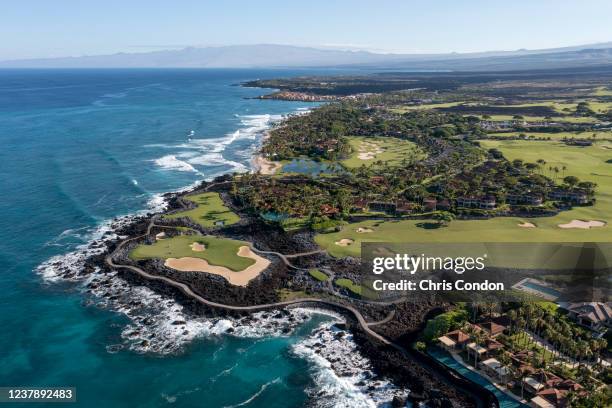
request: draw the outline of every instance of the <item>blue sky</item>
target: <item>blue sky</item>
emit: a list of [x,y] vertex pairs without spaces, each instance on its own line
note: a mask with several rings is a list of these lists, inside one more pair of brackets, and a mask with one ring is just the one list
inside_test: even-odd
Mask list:
[[383,51],[417,53],[458,52],[548,48],[589,43],[612,41],[612,0],[567,1],[557,0],[472,1],[468,0],[393,1],[329,0],[276,1],[260,0],[245,1],[169,0],[106,0],[102,1],[72,0],[5,0],[0,3],[0,60],[10,59],[146,51],[191,46],[267,43],[318,46],[326,45]]

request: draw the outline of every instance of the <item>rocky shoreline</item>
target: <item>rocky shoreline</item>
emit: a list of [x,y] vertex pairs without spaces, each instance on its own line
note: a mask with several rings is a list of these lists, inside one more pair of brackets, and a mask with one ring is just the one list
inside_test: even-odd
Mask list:
[[[167,342],[155,343],[146,327],[165,323],[147,320],[146,313],[147,305],[136,299],[129,299],[131,288],[145,288],[155,295],[172,298],[178,306],[174,312],[180,316],[164,324],[171,326],[164,330],[179,331],[188,342],[197,330],[189,325],[189,318],[179,315],[186,314],[191,318],[204,317],[217,323],[207,323],[209,332],[231,334],[235,328],[228,333],[216,326],[220,320],[231,319],[236,320],[251,319],[254,314],[206,307],[170,286],[158,281],[149,281],[125,269],[116,271],[104,262],[105,257],[116,249],[119,242],[126,238],[145,234],[152,218],[157,213],[149,213],[117,224],[115,229],[106,234],[107,239],[91,245],[96,252],[87,256],[80,271],[66,269],[62,277],[66,279],[86,278],[86,291],[109,303],[117,302],[142,311],[142,315],[135,314],[136,328],[125,330],[121,337],[137,351],[146,352],[152,351],[167,352],[177,351],[180,347]],[[469,392],[462,392],[439,373],[432,371],[421,362],[407,357],[383,344],[379,344],[361,330],[354,318],[343,311],[330,309],[334,312],[342,314],[345,323],[339,327],[348,330],[364,358],[368,360],[376,376],[392,380],[394,385],[410,391],[406,398],[414,402],[426,401],[430,406],[480,406]],[[165,267],[161,261],[141,261],[139,265],[151,273],[185,283],[206,299],[232,305],[244,306],[278,302],[278,289],[313,291],[317,289],[310,279],[290,268],[274,256],[267,256],[272,263],[264,274],[244,288],[229,285],[223,278],[208,274],[178,272]],[[240,214],[242,222],[223,229],[223,236],[255,242],[258,249],[290,254],[316,249],[312,233],[287,234],[283,230],[242,213],[234,205],[232,209]],[[433,304],[401,305],[407,311],[386,324],[376,327],[376,331],[410,350],[411,342],[406,340],[406,335],[416,336],[423,323],[423,317],[430,311],[442,311],[444,306]],[[301,268],[315,267],[322,264],[333,265],[339,276],[353,276],[358,263],[349,259],[332,259],[325,253],[292,260]],[[389,313],[389,307],[357,302],[349,298],[335,299],[336,302],[357,307],[364,317],[373,321],[381,320]],[[182,196],[192,191],[166,194],[166,212],[184,208]],[[269,335],[283,335],[293,330],[288,326],[278,323],[270,326]],[[280,308],[278,312],[269,311],[269,316],[273,322],[285,318],[287,312]],[[115,255],[123,262],[131,262],[127,256],[128,246]],[[210,183],[202,183],[195,191],[208,187]],[[114,346],[108,351],[117,351],[124,346]],[[223,196],[225,192],[222,187],[216,189]],[[399,405],[402,398],[396,397],[394,402]],[[222,177],[214,182],[221,183],[227,179]],[[220,231],[209,230],[203,232],[215,234]],[[152,236],[158,231],[154,228],[150,231]],[[123,291],[123,295],[116,294],[119,288]]]

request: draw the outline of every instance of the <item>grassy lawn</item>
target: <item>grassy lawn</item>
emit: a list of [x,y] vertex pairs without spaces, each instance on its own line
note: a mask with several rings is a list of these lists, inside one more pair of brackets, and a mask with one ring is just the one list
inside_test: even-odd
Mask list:
[[234,224],[239,221],[239,217],[225,206],[218,193],[212,192],[196,194],[186,196],[185,199],[194,203],[198,206],[194,209],[178,212],[173,214],[165,215],[164,218],[170,219],[174,219],[183,217],[187,217],[204,227],[214,227],[216,222],[221,221],[226,225]]
[[354,283],[353,281],[349,279],[342,278],[340,279],[336,279],[334,282],[337,286],[342,287],[347,289],[351,292],[356,295],[361,296],[362,292],[362,286]]
[[[551,121],[556,122],[579,123],[598,123],[600,120],[590,117],[585,117],[563,116],[555,116],[547,119],[543,116],[530,116],[522,115],[524,121],[529,122]],[[489,114],[490,118],[486,120],[498,121],[509,121],[514,120],[513,115],[505,115],[501,114],[499,115],[490,115]],[[474,115],[481,118],[482,120],[482,115]]]
[[612,132],[561,132],[557,133],[535,132],[503,132],[499,133],[491,133],[488,135],[499,137],[516,137],[522,133],[528,137],[541,138],[549,138],[552,140],[563,140],[564,138],[587,139],[591,139],[594,134],[595,136],[595,140],[608,139],[612,139]]
[[391,137],[361,137],[353,136],[348,138],[352,151],[350,157],[340,162],[343,166],[350,168],[357,168],[363,165],[372,166],[376,161],[380,160],[390,165],[400,165],[403,159],[409,160],[410,157],[419,158],[424,158],[425,154],[413,142]]
[[[170,258],[193,257],[204,259],[213,265],[223,266],[235,271],[240,271],[255,263],[253,259],[245,257],[241,257],[236,254],[241,246],[248,245],[246,242],[210,236],[187,235],[183,235],[157,241],[151,245],[140,245],[133,249],[129,254],[130,258],[136,260],[158,258],[165,259]],[[192,250],[191,245],[195,242],[205,245],[206,249],[202,251],[196,251]]]
[[458,102],[436,103],[429,104],[415,105],[409,105],[392,108],[389,110],[396,113],[403,113],[414,110],[426,109],[445,108],[457,106],[466,102],[460,101]]
[[595,89],[593,94],[596,96],[612,96],[612,89],[611,89],[604,87],[599,87]]
[[329,278],[326,274],[317,269],[310,269],[309,272],[310,276],[319,281],[324,282],[328,280]]
[[[567,166],[565,174],[577,176],[581,180],[597,182],[598,186],[596,193],[597,202],[594,206],[576,207],[570,211],[565,211],[553,217],[543,217],[530,219],[538,228],[521,228],[517,225],[526,219],[511,217],[501,217],[485,220],[456,220],[451,222],[448,227],[436,228],[426,228],[428,223],[421,220],[384,221],[370,220],[352,224],[339,232],[315,235],[316,242],[334,256],[360,256],[360,247],[362,242],[417,242],[421,243],[446,242],[611,242],[610,224],[601,228],[583,229],[561,229],[557,225],[570,222],[575,219],[586,220],[601,220],[608,223],[612,222],[612,142],[599,142],[589,147],[575,147],[552,141],[493,141],[487,140],[480,143],[485,148],[497,148],[510,160],[519,158],[529,162],[534,162],[541,158],[547,161],[547,166]],[[355,242],[349,246],[339,246],[334,243],[344,238],[351,239]],[[372,229],[374,231],[367,234],[355,232],[359,227]]]

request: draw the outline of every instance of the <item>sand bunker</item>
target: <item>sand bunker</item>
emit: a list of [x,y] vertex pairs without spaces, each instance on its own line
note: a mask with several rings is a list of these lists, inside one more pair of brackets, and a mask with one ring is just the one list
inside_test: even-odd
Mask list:
[[166,236],[165,232],[161,232],[155,235],[156,239],[157,240],[162,240],[167,237]]
[[341,239],[340,241],[336,241],[335,244],[339,246],[348,246],[353,244],[354,242],[354,240],[344,238],[346,239]]
[[364,141],[359,145],[358,150],[358,158],[361,160],[371,160],[375,158],[377,154],[383,153],[385,151],[378,144],[370,142]]
[[524,228],[536,228],[536,225],[530,222],[521,222],[523,223],[519,223],[518,226]]
[[592,220],[587,221],[579,220],[573,220],[569,223],[565,224],[559,224],[559,227],[562,228],[566,229],[570,228],[585,229],[589,229],[593,227],[602,227],[606,225],[606,223],[602,221]]
[[165,262],[165,266],[181,271],[204,272],[219,275],[227,279],[230,284],[238,286],[247,286],[250,281],[255,278],[270,265],[270,261],[253,253],[248,246],[240,246],[237,256],[246,257],[256,260],[254,264],[240,271],[233,271],[228,268],[222,266],[210,265],[205,259],[191,257],[175,258],[168,258]]
[[374,230],[370,228],[366,228],[360,227],[356,229],[357,234],[358,233],[370,233],[374,231]]
[[193,251],[197,252],[201,252],[205,250],[206,249],[205,245],[197,242],[193,242],[190,246]]

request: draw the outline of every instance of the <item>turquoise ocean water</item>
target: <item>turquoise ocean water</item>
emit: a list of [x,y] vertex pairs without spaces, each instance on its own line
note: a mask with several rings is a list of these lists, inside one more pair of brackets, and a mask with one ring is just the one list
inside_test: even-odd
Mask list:
[[[383,381],[376,382],[375,392],[365,390],[371,384],[367,361],[356,354],[349,334],[334,342],[333,316],[298,310],[280,319],[266,314],[255,315],[255,320],[208,319],[190,315],[171,300],[141,287],[130,287],[118,276],[110,277],[112,294],[86,290],[87,281],[78,275],[66,280],[58,272],[68,267],[77,273],[84,253],[96,250],[90,245],[111,232],[110,219],[162,207],[161,193],[188,187],[199,180],[232,171],[246,171],[264,130],[283,115],[310,107],[304,103],[247,99],[266,91],[234,86],[241,81],[264,77],[293,76],[301,72],[240,70],[8,70],[0,71],[0,243],[1,279],[0,305],[0,386],[76,386],[78,403],[67,406],[126,407],[224,407],[371,406],[386,400],[395,387]],[[353,374],[340,375],[330,361],[344,355],[352,358],[344,366]],[[331,346],[315,354],[313,344],[327,340]]]

